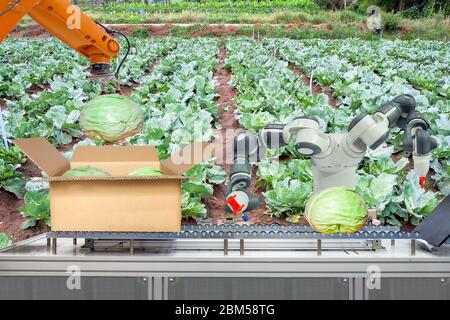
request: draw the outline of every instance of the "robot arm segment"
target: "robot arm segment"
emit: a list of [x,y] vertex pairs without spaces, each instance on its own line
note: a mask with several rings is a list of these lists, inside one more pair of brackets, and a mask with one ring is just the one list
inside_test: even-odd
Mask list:
[[414,168],[423,185],[425,177],[429,169],[430,159],[430,153],[436,146],[436,141],[427,133],[428,124],[420,112],[415,110],[415,99],[409,95],[401,95],[384,105],[372,115],[365,113],[358,115],[350,124],[348,134],[326,134],[321,132],[318,120],[310,117],[298,117],[288,124],[284,125],[276,124],[267,126],[261,130],[258,137],[252,132],[244,132],[236,137],[234,143],[234,160],[227,192],[227,209],[234,213],[250,211],[259,205],[258,198],[250,194],[247,190],[251,183],[251,164],[262,159],[267,148],[276,149],[286,145],[294,139],[296,149],[301,155],[312,157],[315,180],[315,189],[320,190],[329,185],[333,185],[337,182],[341,183],[350,174],[354,175],[359,162],[363,158],[368,147],[373,150],[388,139],[390,128],[397,126],[405,131],[404,145],[406,151],[413,154]]
[[259,199],[248,191],[252,178],[252,173],[251,164],[257,162],[263,158],[266,152],[267,148],[276,149],[286,145],[283,139],[283,133],[284,125],[280,124],[272,124],[263,128],[258,135],[250,131],[246,131],[239,134],[234,138],[233,151],[233,162],[230,174],[230,181],[227,187],[226,198],[226,211],[231,212],[234,214],[253,210],[259,206]]
[[320,132],[319,123],[316,118],[306,117],[300,117],[295,119],[290,123],[286,125],[280,124],[271,124],[260,130],[258,136],[250,131],[243,132],[235,137],[234,142],[234,157],[230,175],[230,182],[227,189],[226,203],[228,211],[232,211],[235,214],[252,210],[259,206],[259,199],[247,191],[251,183],[251,164],[260,161],[264,156],[267,149],[277,149],[287,145],[294,136],[295,140],[295,146],[299,153],[306,156],[312,156],[330,150],[331,142],[328,136]]
[[380,108],[377,112],[372,115],[364,113],[359,115],[350,123],[347,141],[347,147],[353,151],[364,151],[368,147],[371,149],[375,149],[388,138],[390,128],[397,126],[404,130],[404,138],[403,143],[405,151],[413,154],[414,168],[415,172],[421,179],[421,184],[423,185],[425,177],[429,169],[430,161],[430,153],[437,145],[435,140],[428,134],[429,125],[421,113],[415,109],[415,99],[410,95],[405,94],[397,97]]
[[235,214],[242,212],[251,211],[259,206],[259,199],[248,191],[252,179],[251,172],[252,174],[251,163],[259,161],[260,150],[259,139],[255,134],[249,131],[246,131],[235,136],[233,146],[233,162],[230,174],[230,181],[227,187],[226,196],[226,211]]
[[405,128],[408,115],[412,113],[415,109],[415,101],[413,97],[409,95],[401,95],[382,106],[377,112],[372,115],[363,112],[353,119],[349,126],[347,142],[354,151],[365,151],[367,147],[375,149],[385,141],[386,141],[389,135],[389,131],[391,127],[397,126],[403,129]]
[[88,59],[91,65],[91,73],[95,75],[104,75],[109,73],[111,59],[117,57],[120,47],[117,41],[107,32],[90,18],[66,0],[5,0],[0,3],[0,43],[5,37],[12,30],[23,16],[27,14],[38,23],[55,36],[82,55]]
[[286,126],[283,132],[284,140],[288,142],[291,140],[291,137],[295,137],[295,147],[299,154],[306,156],[312,156],[320,154],[328,153],[332,144],[330,138],[325,134],[321,132],[318,120],[312,117],[303,116],[297,118]]

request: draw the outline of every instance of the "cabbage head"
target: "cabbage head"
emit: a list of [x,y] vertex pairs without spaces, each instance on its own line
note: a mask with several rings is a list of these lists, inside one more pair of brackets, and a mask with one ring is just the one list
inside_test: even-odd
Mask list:
[[93,140],[101,140],[111,142],[119,141],[132,136],[140,132],[142,128],[144,119],[144,114],[142,108],[129,98],[118,94],[112,94],[108,95],[100,95],[84,105],[81,111],[79,122],[81,129],[87,137]]
[[161,171],[150,167],[146,167],[148,168],[140,168],[133,171],[128,174],[128,176],[162,176],[163,174]]
[[353,233],[358,231],[366,224],[368,217],[368,209],[364,200],[353,189],[346,187],[332,187],[324,190],[313,195],[308,201],[305,208],[305,217],[313,229],[318,232],[325,234],[342,233]]
[[72,177],[91,176],[111,176],[110,174],[100,169],[94,167],[88,166],[85,166],[76,168],[67,171],[62,175],[65,177]]

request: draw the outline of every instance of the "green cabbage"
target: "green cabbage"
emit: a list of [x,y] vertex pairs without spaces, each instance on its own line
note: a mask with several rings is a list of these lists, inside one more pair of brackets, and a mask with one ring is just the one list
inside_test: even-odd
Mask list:
[[79,122],[81,129],[87,137],[96,140],[102,140],[110,142],[118,141],[134,135],[140,132],[143,126],[144,116],[142,108],[131,99],[117,94],[98,96],[83,106],[81,112]]
[[365,202],[353,189],[345,187],[332,187],[324,190],[312,196],[307,203],[305,209],[305,217],[313,229],[323,234],[344,233],[353,233],[359,230],[366,224],[368,217],[368,209]]
[[65,177],[71,177],[90,176],[111,176],[110,174],[100,169],[89,166],[84,166],[82,167],[75,168],[67,171],[62,175]]
[[133,171],[128,174],[128,176],[162,176],[163,174],[161,171],[150,167],[146,167],[148,168],[140,168]]

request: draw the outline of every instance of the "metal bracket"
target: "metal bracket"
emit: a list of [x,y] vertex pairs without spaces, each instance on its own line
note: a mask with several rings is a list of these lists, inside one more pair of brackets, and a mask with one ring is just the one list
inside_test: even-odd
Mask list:
[[57,238],[53,237],[52,239],[51,237],[51,242],[52,254],[56,255],[57,253]]
[[95,244],[94,239],[88,238],[87,239],[86,237],[85,242],[83,246],[82,245],[80,251],[86,252],[90,252],[94,250],[95,246]]
[[228,255],[229,247],[228,239],[224,239],[224,256],[227,256]]
[[370,250],[374,251],[384,249],[384,246],[383,248],[381,240],[368,240],[366,241],[366,245]]
[[130,239],[129,243],[130,251],[130,255],[134,255],[135,249],[134,243],[134,239]]
[[415,239],[411,239],[411,244],[410,242],[411,250],[411,256],[415,256],[416,254],[416,241]]

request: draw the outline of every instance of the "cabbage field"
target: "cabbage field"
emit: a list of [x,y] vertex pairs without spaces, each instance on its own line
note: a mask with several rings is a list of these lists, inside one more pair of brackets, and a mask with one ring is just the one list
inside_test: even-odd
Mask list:
[[[158,39],[131,39],[132,51],[120,73],[121,93],[128,95],[144,108],[145,120],[142,132],[120,143],[124,144],[156,146],[162,160],[183,146],[193,141],[212,141],[220,129],[227,129],[220,116],[218,84],[228,86],[233,94],[233,105],[227,105],[242,128],[256,131],[269,123],[286,122],[300,115],[317,116],[323,129],[330,133],[345,131],[353,117],[363,111],[372,112],[397,95],[407,93],[415,97],[418,108],[430,123],[432,136],[438,141],[425,189],[420,188],[417,176],[410,170],[411,162],[402,156],[402,133],[393,129],[387,144],[368,152],[357,174],[357,192],[361,194],[369,207],[377,208],[382,222],[393,225],[418,224],[450,191],[450,47],[448,43],[432,41],[366,41],[357,39],[335,40],[310,40],[230,38],[225,39],[201,38],[182,39],[169,37]],[[50,39],[8,39],[0,45],[0,98],[7,139],[44,136],[70,158],[73,146],[99,143],[84,137],[78,122],[82,105],[102,93],[100,85],[88,80],[87,62],[58,41]],[[297,156],[292,145],[277,151],[269,151],[269,157],[258,164],[256,187],[265,201],[266,213],[281,221],[297,222],[312,191],[312,176],[310,160]],[[26,200],[18,210],[25,217],[23,228],[33,227],[40,221],[48,222],[48,199],[45,183],[34,183],[25,157],[13,147],[9,150],[0,147],[0,193],[8,192]],[[182,210],[185,217],[201,218],[208,216],[209,201],[217,197],[227,179],[224,167],[206,162],[188,171],[183,187]],[[218,64],[223,64],[224,70],[230,74],[231,80],[222,84],[216,75]],[[105,92],[116,92],[115,85],[106,85]],[[225,54],[225,62],[218,60],[219,50]],[[282,161],[271,160],[272,156],[281,156]]]

